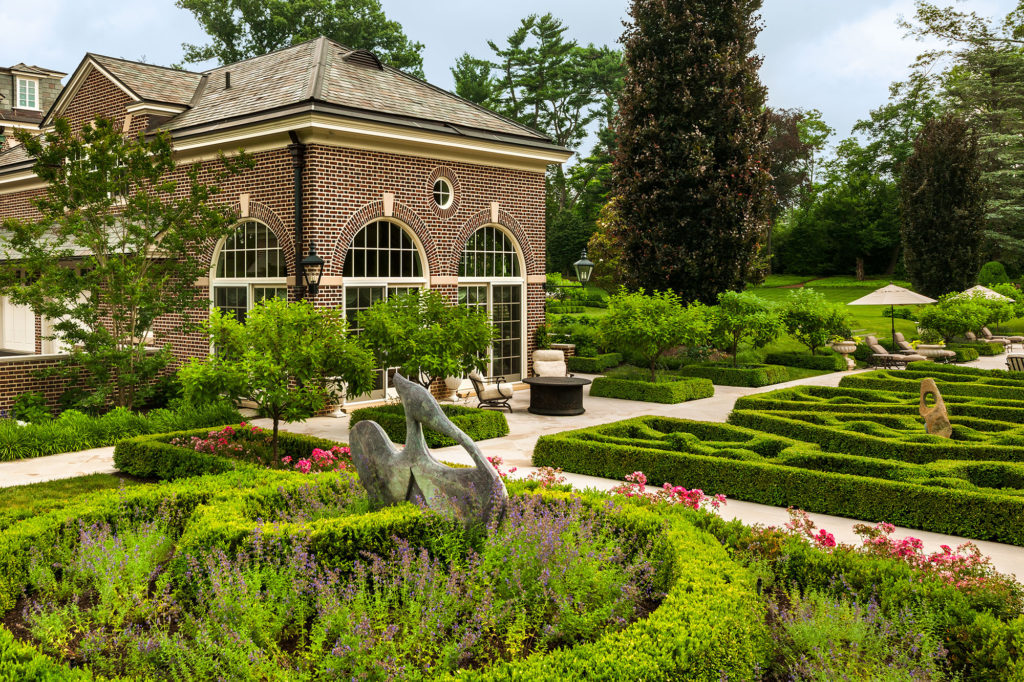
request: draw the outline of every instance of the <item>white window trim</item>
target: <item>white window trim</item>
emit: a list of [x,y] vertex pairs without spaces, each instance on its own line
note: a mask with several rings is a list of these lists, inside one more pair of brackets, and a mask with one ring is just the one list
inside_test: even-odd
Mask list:
[[[275,287],[288,288],[288,276],[279,277],[217,277],[217,268],[223,248],[227,241],[228,236],[223,236],[214,250],[210,265],[208,278],[209,282],[209,310],[211,311],[215,308],[216,288],[247,287],[247,311],[252,309],[253,302],[252,287]],[[261,221],[246,217],[231,228],[236,232],[245,222],[253,222],[262,225],[276,237],[270,227]],[[278,248],[283,250],[278,239]]]
[[[16,106],[15,108],[22,109],[41,111],[40,105],[40,94],[39,79],[20,76],[16,76],[15,81],[15,87],[14,98]],[[20,86],[21,82],[30,82],[34,84],[34,106],[20,105]]]
[[[443,210],[450,208],[453,204],[455,200],[455,195],[454,184],[447,176],[439,176],[434,182],[431,188],[431,197],[437,207]],[[438,182],[443,182],[447,188],[448,192],[448,200],[443,204],[437,202],[436,192],[435,188]]]

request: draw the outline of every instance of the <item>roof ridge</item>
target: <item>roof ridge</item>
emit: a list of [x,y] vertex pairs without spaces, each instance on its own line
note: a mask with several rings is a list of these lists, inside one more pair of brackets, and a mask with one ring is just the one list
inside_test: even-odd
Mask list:
[[325,49],[328,40],[324,35],[317,39],[317,43],[312,56],[313,68],[311,74],[309,88],[307,95],[307,99],[317,100],[321,98],[323,87],[324,75],[326,68],[327,57],[329,50]]
[[[214,71],[230,67],[266,57],[271,55],[280,53],[288,50],[295,49],[316,41],[325,36],[320,37],[281,47],[266,53],[260,55],[256,55],[240,60],[226,64],[222,64],[211,68],[200,73],[208,74]],[[334,41],[324,38],[333,43]]]
[[205,72],[199,72],[193,71],[155,64],[105,55],[91,52],[87,52],[86,57],[95,57],[148,67],[156,68],[182,74],[201,76]]

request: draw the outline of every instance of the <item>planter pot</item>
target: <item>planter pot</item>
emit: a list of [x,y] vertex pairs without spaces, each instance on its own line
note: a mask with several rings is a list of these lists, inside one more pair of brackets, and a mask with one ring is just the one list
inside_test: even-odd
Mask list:
[[445,382],[446,388],[451,392],[447,399],[454,402],[458,399],[457,392],[462,383],[462,377],[446,377]]
[[850,354],[856,351],[857,344],[853,341],[842,341],[831,344],[830,347],[836,352],[842,355],[847,365],[847,370],[851,370],[855,368],[856,364],[854,360],[849,357]]

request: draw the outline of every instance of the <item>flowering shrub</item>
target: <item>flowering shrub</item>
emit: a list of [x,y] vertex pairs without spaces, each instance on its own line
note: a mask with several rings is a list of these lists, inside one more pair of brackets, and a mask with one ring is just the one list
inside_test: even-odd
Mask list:
[[503,460],[500,456],[494,455],[496,456],[488,456],[487,460],[495,469],[501,478],[505,479],[511,474],[517,472],[517,467],[513,467],[507,471],[502,471]]
[[350,448],[341,446],[333,446],[328,449],[314,448],[308,457],[293,458],[290,454],[275,460],[272,453],[272,436],[268,430],[242,422],[238,427],[226,426],[219,430],[211,431],[205,437],[175,438],[170,441],[172,445],[188,448],[198,452],[244,460],[274,469],[290,469],[304,474],[328,471],[338,471],[345,470],[351,460]]
[[566,479],[561,468],[557,468],[544,466],[531,473],[525,480],[538,482],[541,487],[548,488],[565,485]]
[[226,426],[219,430],[210,431],[205,439],[194,435],[188,439],[180,438],[171,439],[171,445],[190,448],[197,452],[201,452],[232,457],[238,456],[255,445],[263,444],[270,445],[270,435],[264,429],[241,422],[236,430],[233,426]]
[[697,510],[702,508],[716,510],[726,503],[725,495],[706,495],[701,489],[693,489],[689,490],[684,487],[665,483],[661,489],[652,492],[646,491],[647,477],[643,472],[637,471],[625,476],[625,482],[612,490],[610,494],[647,499],[654,503],[683,504]]
[[[307,474],[312,472],[337,471],[345,470],[350,459],[350,448],[340,446],[334,446],[327,450],[317,448],[313,449],[310,458],[300,458],[295,462],[294,469],[300,473]],[[287,467],[291,466],[293,459],[290,455],[281,458],[281,463]]]

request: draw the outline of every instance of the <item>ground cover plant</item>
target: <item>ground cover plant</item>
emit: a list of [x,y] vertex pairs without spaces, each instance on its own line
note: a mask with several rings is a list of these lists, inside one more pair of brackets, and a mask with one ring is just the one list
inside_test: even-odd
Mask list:
[[67,410],[57,418],[21,425],[11,419],[0,419],[0,462],[82,450],[111,445],[123,439],[143,434],[158,433],[237,422],[240,417],[234,406],[223,401],[195,405],[179,404],[173,409],[158,409],[145,413],[133,412],[124,408],[117,408],[97,418],[75,410]]
[[[442,405],[441,409],[451,421],[476,442],[508,435],[509,429],[506,417],[502,412],[454,405]],[[350,416],[349,429],[362,420],[370,420],[378,422],[393,443],[404,443],[407,431],[403,406],[399,404],[365,408],[353,411]],[[428,447],[444,447],[456,445],[455,441],[449,437],[429,429],[425,428],[423,433]]]

